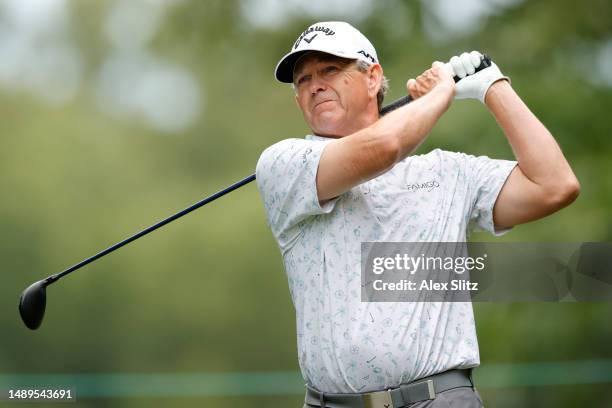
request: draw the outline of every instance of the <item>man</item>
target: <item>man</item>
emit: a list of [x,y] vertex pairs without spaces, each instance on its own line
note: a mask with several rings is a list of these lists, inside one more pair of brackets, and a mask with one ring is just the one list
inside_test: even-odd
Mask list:
[[[302,139],[286,139],[263,151],[255,173],[271,229],[280,247],[296,312],[299,364],[308,387],[305,406],[352,407],[417,407],[482,406],[471,378],[471,368],[480,365],[472,308],[469,302],[374,303],[360,301],[360,243],[365,241],[428,242],[466,242],[470,222],[499,236],[516,225],[541,218],[571,203],[579,194],[579,183],[553,137],[524,104],[495,64],[474,74],[481,55],[475,52],[451,58],[450,67],[462,80],[455,85],[449,66],[436,62],[420,76],[407,82],[407,88],[414,101],[381,117],[379,113],[386,81],[376,52],[370,41],[351,25],[341,22],[320,22],[305,29],[276,67],[276,79],[294,85],[296,102],[313,133]],[[512,147],[517,161],[498,160],[436,149],[424,155],[412,155],[455,99],[475,98],[484,103],[500,125]],[[409,187],[433,179],[437,187],[430,190]]]

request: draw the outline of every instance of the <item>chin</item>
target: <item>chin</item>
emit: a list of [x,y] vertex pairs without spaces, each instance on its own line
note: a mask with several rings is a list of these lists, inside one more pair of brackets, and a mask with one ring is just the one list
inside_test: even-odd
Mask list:
[[323,135],[327,135],[336,137],[340,137],[346,135],[342,132],[344,131],[344,127],[341,122],[338,118],[334,118],[337,120],[329,120],[321,121],[315,125],[310,127],[316,134]]
[[332,137],[341,137],[343,136],[341,131],[337,128],[333,127],[318,127],[314,128],[311,128],[315,134],[323,136]]

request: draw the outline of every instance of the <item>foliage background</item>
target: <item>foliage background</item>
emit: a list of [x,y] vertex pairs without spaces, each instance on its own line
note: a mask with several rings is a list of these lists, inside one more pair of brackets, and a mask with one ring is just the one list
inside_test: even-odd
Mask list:
[[[280,139],[303,136],[308,130],[292,100],[291,88],[275,82],[272,69],[300,32],[314,21],[341,19],[357,25],[374,43],[391,86],[388,102],[404,95],[404,83],[431,65],[465,50],[480,49],[492,56],[521,96],[556,137],[582,184],[582,194],[573,205],[546,219],[517,227],[502,241],[612,241],[612,153],[610,115],[612,104],[612,3],[605,1],[438,0],[430,1],[369,0],[349,1],[212,0],[202,1],[123,0],[118,1],[6,0],[0,2],[0,251],[2,261],[0,295],[0,384],[5,388],[33,380],[50,385],[62,373],[81,385],[90,380],[90,393],[77,394],[78,406],[104,407],[165,406],[301,406],[293,310],[279,252],[269,230],[254,183],[89,266],[49,289],[46,320],[37,332],[28,331],[18,319],[18,295],[30,283],[55,273],[251,173],[262,150]],[[482,364],[479,387],[487,406],[608,406],[612,394],[611,307],[608,303],[475,304]],[[443,118],[418,152],[439,148],[511,159],[512,151],[491,115],[476,101],[458,101]],[[182,391],[171,384],[185,384],[185,375],[204,373],[217,381],[237,372],[253,384],[251,392],[198,382]],[[129,389],[121,394],[102,379],[120,381]],[[161,375],[160,385],[150,388],[150,375]],[[490,240],[491,236],[476,234],[473,239]],[[572,380],[558,380],[570,371]],[[282,391],[283,378],[291,385]]]

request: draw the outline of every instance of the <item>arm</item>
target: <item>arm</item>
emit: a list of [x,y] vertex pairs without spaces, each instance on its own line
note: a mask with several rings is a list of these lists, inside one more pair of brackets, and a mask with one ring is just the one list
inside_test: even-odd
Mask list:
[[507,81],[502,80],[494,83],[486,93],[485,103],[506,135],[519,165],[512,171],[499,194],[494,207],[493,216],[496,228],[505,228],[538,219],[553,213],[573,202],[579,194],[580,186],[578,181],[554,138],[518,96]]
[[316,181],[318,198],[321,203],[337,196],[364,182],[374,178],[392,168],[397,162],[402,160],[416,149],[424,140],[440,117],[449,107],[454,95],[454,82],[450,73],[444,69],[441,63],[434,63],[432,68],[419,77],[418,81],[427,81],[431,89],[426,95],[384,116],[369,126],[350,135],[330,142],[323,152],[319,164]]

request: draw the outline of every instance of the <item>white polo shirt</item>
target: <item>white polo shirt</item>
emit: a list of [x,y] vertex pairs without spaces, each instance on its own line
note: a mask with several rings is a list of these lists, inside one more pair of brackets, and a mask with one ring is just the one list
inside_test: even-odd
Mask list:
[[269,225],[282,253],[296,315],[299,365],[306,381],[318,390],[333,393],[365,392],[387,388],[453,368],[467,368],[479,365],[479,352],[471,303],[397,302],[361,302],[361,242],[465,242],[472,225],[499,235],[509,230],[494,231],[492,212],[497,195],[517,161],[498,160],[436,149],[426,154],[408,157],[380,176],[357,186],[320,207],[316,190],[316,173],[323,148],[333,139],[309,135],[304,139],[286,139],[264,150],[258,161],[256,171],[258,189],[263,200]]

